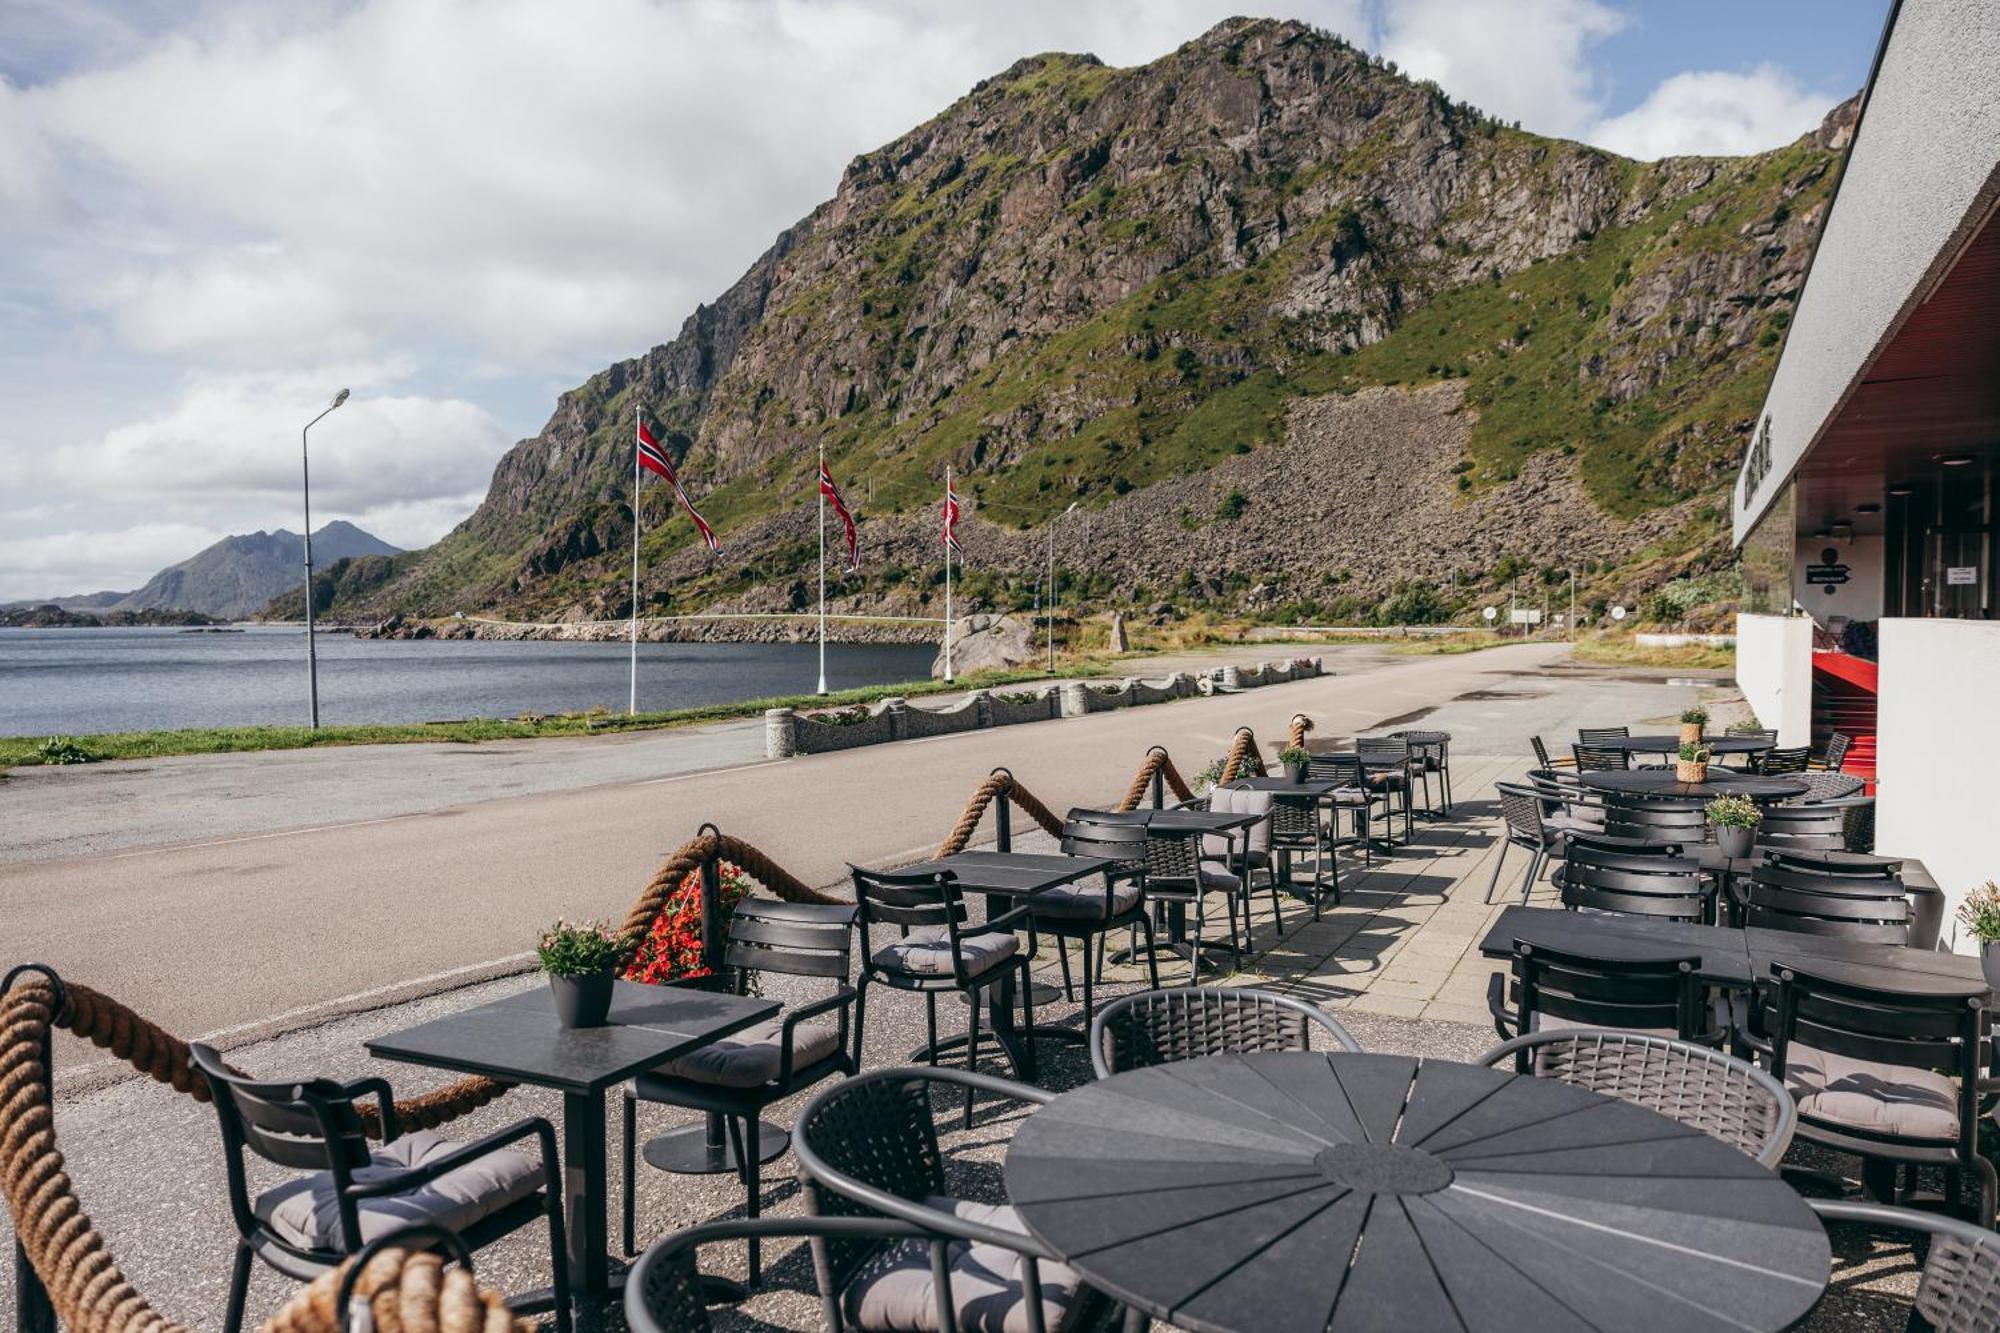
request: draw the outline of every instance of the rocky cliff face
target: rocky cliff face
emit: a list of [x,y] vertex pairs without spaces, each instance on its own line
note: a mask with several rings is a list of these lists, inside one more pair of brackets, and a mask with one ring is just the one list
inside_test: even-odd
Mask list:
[[[437,613],[472,607],[573,618],[622,612],[633,407],[647,409],[726,541],[721,561],[688,549],[689,532],[656,491],[646,502],[648,610],[792,603],[810,567],[811,460],[818,446],[866,515],[873,560],[841,592],[855,606],[924,605],[930,594],[928,519],[948,463],[990,537],[971,565],[994,604],[1024,604],[1044,542],[1038,526],[1080,499],[1091,531],[1119,534],[1069,556],[1106,598],[1138,602],[1170,592],[1245,606],[1266,597],[1322,601],[1328,578],[1357,606],[1410,579],[1471,588],[1552,558],[1597,567],[1606,586],[1719,552],[1719,496],[1761,394],[1823,207],[1842,122],[1769,155],[1642,164],[1509,128],[1302,24],[1234,20],[1147,67],[1114,70],[1085,55],[1023,59],[929,122],[849,165],[835,196],[790,230],[715,304],[698,309],[673,341],[605,370],[563,397],[546,428],[503,458],[482,508],[434,549],[399,561],[344,610]],[[1232,489],[1245,493],[1244,522],[1214,520]]]

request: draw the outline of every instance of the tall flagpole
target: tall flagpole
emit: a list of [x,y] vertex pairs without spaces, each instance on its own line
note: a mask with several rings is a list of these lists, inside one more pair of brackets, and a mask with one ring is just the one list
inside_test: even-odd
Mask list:
[[944,671],[944,680],[949,683],[954,680],[952,657],[952,612],[951,539],[954,534],[949,522],[952,493],[952,470],[948,463],[947,470],[947,491],[946,510],[947,524],[944,531],[945,583]]
[[815,479],[818,498],[819,575],[819,664],[818,695],[828,694],[826,671],[826,536],[825,521],[826,503],[825,488],[824,443],[823,438],[819,442],[819,474]]
[[632,444],[634,465],[633,508],[634,530],[632,556],[629,659],[630,663],[630,679],[628,709],[629,715],[637,715],[637,617],[639,590],[640,512],[640,459],[638,445],[638,430],[642,423],[640,405],[635,402],[635,432]]

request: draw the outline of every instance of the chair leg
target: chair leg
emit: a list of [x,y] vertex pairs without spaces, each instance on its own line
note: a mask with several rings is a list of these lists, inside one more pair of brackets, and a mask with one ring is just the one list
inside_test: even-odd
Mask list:
[[1089,940],[1083,941],[1083,948],[1085,965],[1083,969],[1083,1022],[1086,1033],[1094,1016],[1094,1000],[1092,975],[1089,965]]
[[1197,891],[1193,904],[1193,928],[1191,936],[1190,971],[1189,985],[1200,985],[1200,960],[1202,941],[1205,928],[1205,914],[1203,896]]
[[925,992],[929,1064],[934,1067],[938,1064],[937,1051],[939,1039],[936,1002],[936,992]]
[[[754,1222],[761,1215],[761,1150],[759,1122],[755,1117],[745,1117],[742,1122],[740,1151],[743,1158],[747,1189],[746,1198],[746,1217]],[[752,1236],[747,1240],[748,1283],[753,1289],[759,1285],[761,1269],[761,1252],[759,1238]]]
[[[982,998],[976,989],[971,993],[969,1011],[966,1068],[968,1072],[977,1072],[980,1037],[980,1012]],[[964,1123],[968,1129],[972,1123],[974,1098],[972,1089],[968,1085],[966,1092]],[[1024,975],[1023,986],[1029,984]]]
[[1537,851],[1531,855],[1531,860],[1522,885],[1522,906],[1527,905],[1534,885],[1537,881],[1547,855],[1546,851]]
[[622,1192],[622,1254],[629,1259],[636,1253],[635,1236],[636,1193],[635,1174],[636,1150],[636,1098],[628,1088],[622,1098],[623,1143],[622,1154],[623,1181]]
[[248,1245],[238,1241],[230,1285],[224,1329],[226,1333],[240,1333],[247,1299],[253,1254]]
[[1068,946],[1069,941],[1065,938],[1058,938],[1060,966],[1066,1002],[1075,1003],[1075,995],[1072,980]]
[[1492,904],[1494,894],[1506,856],[1507,852],[1512,845],[1511,841],[1503,836],[1499,852],[1484,900],[1488,904]]
[[566,1235],[562,1211],[564,1202],[562,1190],[555,1181],[545,1183],[546,1216],[551,1248],[552,1291],[557,1294],[554,1303],[554,1316],[557,1333],[573,1333],[571,1302],[563,1295],[571,1290]]
[[1160,982],[1153,924],[1150,913],[1142,913],[1137,922],[1137,928],[1143,928],[1146,945],[1146,955],[1150,986],[1154,990],[1160,989]]

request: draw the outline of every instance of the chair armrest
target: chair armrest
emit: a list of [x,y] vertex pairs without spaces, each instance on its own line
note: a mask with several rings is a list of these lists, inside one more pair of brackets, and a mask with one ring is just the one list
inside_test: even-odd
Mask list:
[[1505,1041],[1513,1040],[1522,1030],[1519,1016],[1506,1008],[1505,991],[1509,973],[1496,970],[1490,975],[1487,996],[1488,1007],[1498,1035]]
[[987,921],[984,928],[988,930],[1012,929],[1018,924],[1025,924],[1029,938],[1028,950],[1024,957],[1032,959],[1036,955],[1038,944],[1038,934],[1031,910],[1032,896],[1028,900]]
[[560,1186],[555,1131],[550,1122],[542,1117],[528,1117],[509,1126],[459,1147],[429,1162],[365,1184],[351,1184],[346,1191],[348,1197],[359,1200],[403,1193],[433,1181],[445,1174],[529,1137],[538,1138],[544,1176],[544,1189],[559,1192]]
[[[795,1029],[800,1023],[825,1013],[852,1005],[858,993],[843,982],[834,994],[821,1000],[787,1011],[781,1024],[781,1054],[778,1081],[781,1085],[788,1084],[794,1071],[794,1049]],[[843,1029],[847,1016],[843,1013]]]
[[379,1120],[382,1128],[382,1142],[389,1143],[401,1135],[400,1125],[396,1112],[393,1092],[387,1081],[379,1077],[367,1077],[340,1084],[342,1092],[350,1098],[357,1100],[373,1096],[376,1100]]

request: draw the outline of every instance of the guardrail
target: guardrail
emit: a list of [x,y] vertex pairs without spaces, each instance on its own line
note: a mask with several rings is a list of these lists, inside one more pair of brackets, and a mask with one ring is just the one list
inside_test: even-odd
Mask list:
[[959,703],[943,709],[921,709],[902,697],[888,697],[875,704],[820,714],[776,707],[765,711],[767,756],[774,759],[843,750],[892,741],[1069,717],[1302,680],[1325,674],[1322,659],[1303,658],[1243,666],[1229,665],[1199,673],[1175,673],[1155,683],[1131,676],[1115,683],[1068,681],[1014,691],[975,690]]

